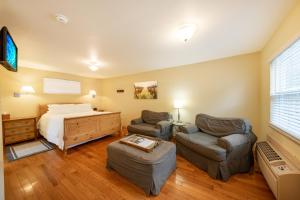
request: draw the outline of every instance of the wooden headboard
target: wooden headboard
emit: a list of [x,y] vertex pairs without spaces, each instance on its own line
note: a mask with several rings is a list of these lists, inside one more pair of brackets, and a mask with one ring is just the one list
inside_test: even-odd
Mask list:
[[39,118],[48,111],[48,104],[41,104],[39,105],[38,118]]

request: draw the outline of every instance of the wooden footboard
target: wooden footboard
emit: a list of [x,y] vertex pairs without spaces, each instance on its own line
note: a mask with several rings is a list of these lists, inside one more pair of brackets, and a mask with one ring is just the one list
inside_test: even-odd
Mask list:
[[67,118],[64,119],[64,150],[65,152],[70,148],[83,143],[112,134],[117,133],[121,131],[121,125],[120,112],[115,112],[113,113],[108,113],[90,116],[77,117]]

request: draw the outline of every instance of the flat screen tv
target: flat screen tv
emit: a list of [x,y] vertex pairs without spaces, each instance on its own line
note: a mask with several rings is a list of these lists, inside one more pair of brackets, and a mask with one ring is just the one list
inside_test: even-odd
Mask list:
[[0,64],[4,66],[8,70],[16,72],[18,67],[18,50],[16,45],[14,41],[7,28],[7,27],[4,26],[1,30],[0,33]]

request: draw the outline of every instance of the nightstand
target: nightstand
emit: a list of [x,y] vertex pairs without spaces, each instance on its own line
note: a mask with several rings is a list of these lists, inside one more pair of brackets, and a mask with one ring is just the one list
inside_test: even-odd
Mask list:
[[21,118],[4,120],[2,121],[3,131],[3,141],[4,145],[11,144],[19,142],[28,140],[35,139],[37,138],[36,119],[35,117],[30,117],[26,118]]
[[185,122],[180,122],[174,121],[173,124],[175,126],[183,126],[190,123]]
[[186,125],[191,124],[187,122],[177,122],[175,121],[172,123],[175,128],[179,128]]
[[175,121],[172,123],[173,127],[173,138],[175,136],[176,132],[179,132],[181,128],[182,127],[191,123],[186,122],[179,122]]

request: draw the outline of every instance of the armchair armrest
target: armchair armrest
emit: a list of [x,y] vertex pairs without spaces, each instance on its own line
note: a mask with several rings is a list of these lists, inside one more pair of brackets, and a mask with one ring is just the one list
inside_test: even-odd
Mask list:
[[131,125],[134,125],[143,123],[143,120],[140,118],[135,119],[131,120]]
[[160,121],[156,124],[156,128],[158,128],[162,130],[171,126],[172,124],[172,122],[171,121],[167,121],[163,120],[165,121]]
[[[233,134],[231,135],[226,136],[219,138],[218,139],[218,145],[223,148],[227,150],[227,152],[232,152],[232,151],[240,149],[241,150],[246,148],[249,149],[251,144],[247,136],[243,134]],[[245,148],[242,147],[244,146]]]
[[248,135],[249,138],[251,142],[251,146],[253,146],[257,140],[257,136],[254,134],[252,130],[251,129]]
[[187,134],[195,133],[199,131],[199,130],[197,126],[192,124],[188,124],[180,127],[180,131]]
[[168,121],[164,120],[165,121],[159,121],[156,125],[155,127],[159,129],[160,129],[161,133],[162,136],[168,140],[170,140],[172,135],[172,121]]

